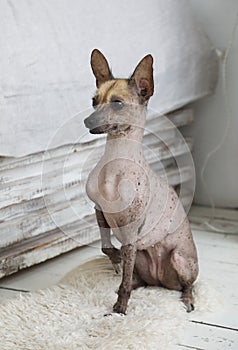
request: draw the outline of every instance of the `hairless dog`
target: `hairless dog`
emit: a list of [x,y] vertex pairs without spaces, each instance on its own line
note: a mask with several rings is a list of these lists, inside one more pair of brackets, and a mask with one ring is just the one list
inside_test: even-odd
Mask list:
[[[89,197],[95,204],[96,216],[102,240],[102,250],[110,259],[116,271],[122,261],[122,281],[119,288],[117,300],[113,308],[114,312],[125,314],[132,289],[141,286],[160,286],[182,292],[182,299],[188,312],[194,310],[193,284],[198,274],[198,262],[196,249],[186,214],[174,189],[163,179],[153,172],[142,154],[142,141],[146,117],[146,106],[154,91],[153,76],[153,59],[151,55],[145,56],[137,66],[129,79],[114,79],[106,59],[100,51],[95,49],[91,56],[91,65],[96,81],[97,90],[93,100],[94,112],[85,120],[85,124],[92,134],[108,133],[104,154],[90,174],[87,181],[86,190]],[[121,249],[116,249],[111,242],[111,230],[121,244]],[[137,280],[133,282],[134,274]]]

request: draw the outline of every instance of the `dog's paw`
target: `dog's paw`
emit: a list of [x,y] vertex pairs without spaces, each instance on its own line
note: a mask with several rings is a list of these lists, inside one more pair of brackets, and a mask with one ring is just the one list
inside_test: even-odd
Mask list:
[[194,311],[195,307],[194,308],[194,303],[193,298],[189,298],[183,297],[182,300],[185,306],[187,312],[189,313],[193,311]]
[[103,253],[107,255],[109,258],[111,262],[115,272],[118,274],[121,274],[122,269],[121,264],[122,264],[121,253],[119,249],[112,247],[114,248],[104,248],[102,249]]
[[195,310],[195,308],[193,304],[191,304],[187,306],[187,310],[185,310],[189,313]]
[[182,294],[182,300],[186,308],[187,312],[190,312],[194,310],[195,309],[194,304],[193,287],[192,285],[188,285],[184,287]]
[[117,301],[113,307],[113,312],[116,313],[126,315],[127,303],[121,301]]

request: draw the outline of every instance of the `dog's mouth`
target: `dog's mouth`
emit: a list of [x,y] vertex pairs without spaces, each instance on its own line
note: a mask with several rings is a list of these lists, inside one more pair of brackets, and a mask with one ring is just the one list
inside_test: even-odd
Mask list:
[[105,133],[109,130],[112,125],[111,125],[108,123],[103,122],[99,117],[100,116],[99,113],[95,112],[92,114],[84,120],[84,123],[87,128],[88,128],[90,133],[93,134],[101,134]]
[[102,128],[93,128],[95,129],[91,129],[88,131],[92,134],[103,134],[104,132],[104,131],[100,129]]
[[123,124],[119,123],[105,124],[97,126],[98,125],[88,125],[87,121],[86,120],[85,125],[89,130],[90,133],[93,134],[101,134],[105,133],[116,134],[116,133],[128,131],[130,128],[130,126],[128,125]]
[[132,126],[121,124],[114,124],[112,125],[102,126],[91,129],[88,131],[92,134],[99,134],[108,133],[113,134],[126,133],[130,131],[131,127]]
[[101,134],[106,133],[110,131],[112,129],[116,130],[116,126],[111,127],[110,125],[101,125],[103,126],[99,126],[94,128],[89,129],[89,132],[92,134]]

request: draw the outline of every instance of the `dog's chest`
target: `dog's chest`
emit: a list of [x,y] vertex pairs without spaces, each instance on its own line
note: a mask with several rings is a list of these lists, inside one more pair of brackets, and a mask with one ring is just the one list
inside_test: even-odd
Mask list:
[[101,208],[104,213],[107,213],[114,217],[119,216],[122,221],[122,216],[126,216],[128,221],[130,216],[132,218],[140,214],[148,203],[150,187],[149,176],[142,167],[139,167],[131,162],[118,159],[105,165],[99,163],[91,173],[89,176],[86,187],[87,193],[91,200],[97,204]]

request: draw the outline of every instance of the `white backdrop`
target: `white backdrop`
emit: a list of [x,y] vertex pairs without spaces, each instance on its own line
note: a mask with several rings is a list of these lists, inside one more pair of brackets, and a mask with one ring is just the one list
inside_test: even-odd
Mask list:
[[[238,175],[238,100],[237,96],[238,86],[238,27],[235,28],[238,14],[238,0],[190,0],[199,21],[208,34],[214,44],[223,54],[223,58],[226,50],[230,47],[226,68],[226,91],[229,106],[227,108],[224,92],[224,83],[222,78],[222,74],[224,59],[220,60],[220,78],[214,95],[196,103],[195,114],[195,123],[188,128],[187,133],[194,136],[194,146],[193,155],[197,172],[197,183],[195,197],[196,203],[202,205],[211,205],[210,197],[216,206],[223,207],[238,208],[238,187],[237,183]],[[201,171],[208,156],[208,161],[204,173],[203,182],[201,176]],[[230,46],[233,32],[235,29],[232,45]]]
[[[46,149],[54,133],[60,128],[62,129],[55,146],[80,141],[82,136],[86,131],[82,123],[82,117],[70,119],[78,112],[90,107],[95,84],[89,64],[91,50],[96,47],[102,50],[109,59],[115,76],[128,77],[140,59],[147,53],[152,53],[155,61],[155,83],[156,91],[150,106],[161,112],[167,112],[210,93],[213,89],[216,78],[216,60],[213,48],[205,35],[196,24],[191,14],[186,0],[128,0],[114,1],[92,0],[47,0],[35,1],[24,0],[14,1],[0,0],[0,155],[11,156],[21,156]],[[62,126],[68,120],[67,128]]]

